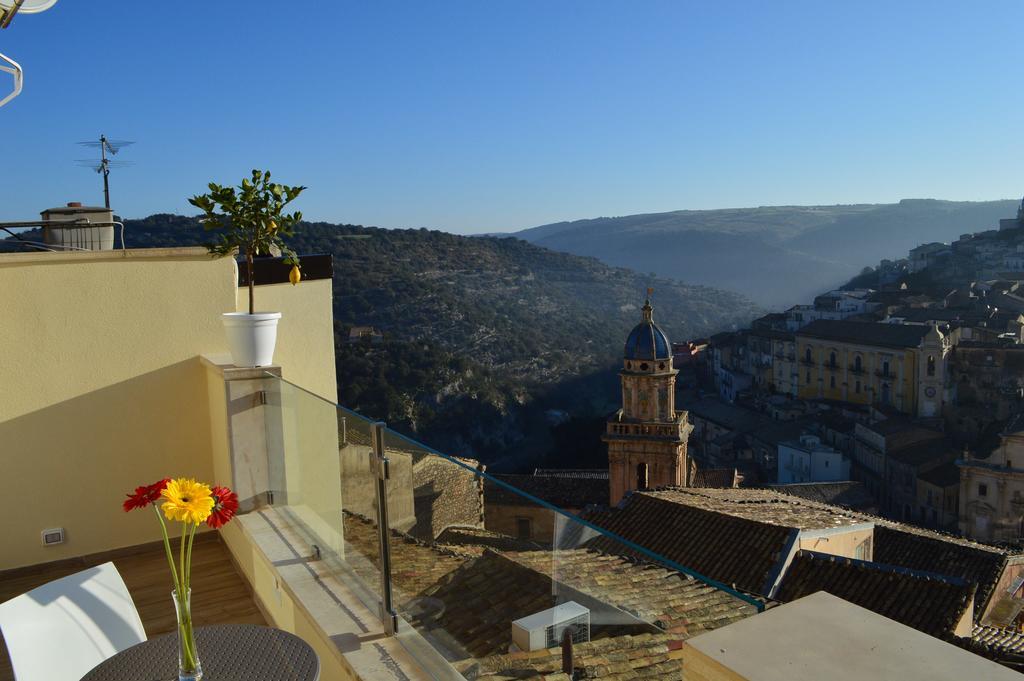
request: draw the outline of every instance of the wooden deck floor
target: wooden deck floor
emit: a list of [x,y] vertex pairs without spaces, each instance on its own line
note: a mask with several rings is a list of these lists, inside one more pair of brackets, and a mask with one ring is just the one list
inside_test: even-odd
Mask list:
[[[0,603],[47,582],[112,559],[131,594],[149,638],[175,630],[175,618],[171,595],[171,579],[162,545],[132,551],[129,555],[101,557],[90,561],[82,560],[76,564],[41,568],[37,573],[0,580]],[[227,550],[215,533],[211,532],[197,539],[193,549],[193,616],[196,625],[228,623],[246,623],[267,624],[253,599],[247,584],[236,571]],[[0,639],[0,681],[13,681],[13,675],[6,649]]]

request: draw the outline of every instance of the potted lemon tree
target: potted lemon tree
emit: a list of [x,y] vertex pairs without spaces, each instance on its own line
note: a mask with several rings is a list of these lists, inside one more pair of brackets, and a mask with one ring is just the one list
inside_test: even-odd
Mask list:
[[200,221],[205,229],[215,234],[215,240],[204,245],[213,256],[220,257],[241,253],[245,256],[248,291],[248,313],[230,312],[222,314],[233,363],[241,367],[254,367],[272,364],[280,312],[256,311],[254,299],[254,258],[259,255],[271,255],[275,250],[284,255],[284,264],[292,266],[288,277],[294,286],[301,278],[299,258],[282,239],[292,236],[294,227],[301,219],[301,212],[285,213],[284,208],[302,193],[305,187],[284,185],[272,182],[270,171],[253,170],[250,178],[243,179],[239,187],[226,187],[210,182],[208,193],[191,197],[188,202],[203,211]]

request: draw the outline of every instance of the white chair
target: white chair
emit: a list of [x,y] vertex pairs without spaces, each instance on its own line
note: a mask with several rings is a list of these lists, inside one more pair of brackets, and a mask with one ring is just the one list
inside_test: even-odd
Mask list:
[[99,663],[120,651],[146,640],[146,634],[132,599],[119,573],[111,561],[48,583],[0,605],[0,630],[5,640],[17,681],[77,681]]

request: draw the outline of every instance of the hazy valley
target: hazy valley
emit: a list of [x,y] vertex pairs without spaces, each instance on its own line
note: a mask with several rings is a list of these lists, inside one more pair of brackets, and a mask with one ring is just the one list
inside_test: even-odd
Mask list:
[[929,241],[953,241],[962,233],[987,229],[1015,211],[1018,200],[967,202],[906,199],[899,203],[823,206],[785,206],[674,212],[598,218],[556,223],[516,232],[515,236],[550,249],[596,257],[610,264],[742,293],[761,305],[772,308],[784,308],[844,283],[866,266],[874,266],[883,258],[901,257],[908,249]]

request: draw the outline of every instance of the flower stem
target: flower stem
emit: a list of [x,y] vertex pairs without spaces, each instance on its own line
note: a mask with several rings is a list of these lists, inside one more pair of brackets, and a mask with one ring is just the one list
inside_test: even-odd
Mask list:
[[184,592],[179,591],[179,597],[183,597],[187,593],[188,585],[188,576],[185,571],[185,554],[186,536],[188,531],[188,527],[187,523],[182,523],[182,532],[179,544],[179,566],[181,578],[180,580],[180,584]]
[[193,538],[197,525],[185,522],[182,526],[182,531],[179,550],[180,574],[179,603],[179,635],[182,648],[183,664],[186,672],[194,672],[197,666],[193,627],[191,615],[191,555]]
[[191,579],[192,551],[194,538],[198,524],[192,524],[189,531],[189,538],[188,542],[185,567],[186,583],[186,588],[190,590],[191,588]]
[[158,507],[154,504],[154,510],[161,526],[165,550],[175,588],[180,594],[180,584],[171,549],[169,539],[166,523]]

